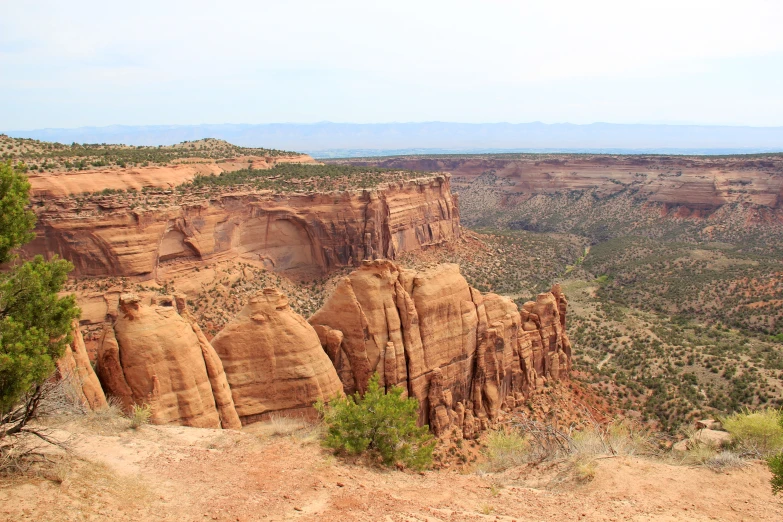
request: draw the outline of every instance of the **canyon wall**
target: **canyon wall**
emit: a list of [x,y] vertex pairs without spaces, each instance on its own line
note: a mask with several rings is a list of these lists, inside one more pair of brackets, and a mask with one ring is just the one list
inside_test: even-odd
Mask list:
[[448,171],[454,176],[454,188],[458,193],[466,189],[483,176],[492,176],[492,186],[515,201],[536,195],[573,191],[594,191],[597,197],[609,197],[625,190],[632,190],[637,197],[650,202],[702,211],[714,210],[725,204],[743,202],[774,209],[783,207],[783,156],[753,157],[636,155],[632,156],[579,154],[498,154],[448,158],[419,156],[353,160],[333,160],[328,162],[423,171]]
[[238,259],[259,263],[275,271],[324,274],[337,267],[358,265],[362,259],[381,257],[393,259],[400,253],[453,240],[460,234],[457,198],[451,194],[449,174],[383,184],[374,189],[323,193],[274,193],[270,191],[229,192],[213,196],[204,191],[178,195],[173,191],[162,191],[150,208],[133,208],[119,195],[102,196],[95,194],[84,200],[69,198],[42,200],[35,207],[38,217],[37,238],[24,249],[25,255],[56,254],[74,263],[74,276],[125,276],[146,279],[154,278],[169,265],[185,262],[197,265],[205,262]]

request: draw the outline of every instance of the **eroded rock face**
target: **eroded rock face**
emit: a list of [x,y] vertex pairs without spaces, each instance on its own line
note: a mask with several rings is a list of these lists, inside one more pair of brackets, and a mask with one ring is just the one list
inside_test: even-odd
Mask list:
[[501,181],[493,185],[500,191],[512,197],[528,198],[532,195],[584,190],[594,190],[597,197],[606,197],[614,195],[630,186],[638,190],[636,197],[684,210],[684,216],[701,216],[724,205],[740,201],[775,209],[783,207],[783,179],[779,174],[779,167],[769,160],[738,157],[658,157],[587,155],[560,159],[482,157],[454,158],[411,156],[365,160],[334,160],[351,164],[426,171],[446,171],[451,173],[458,184],[472,183],[489,171]]
[[152,422],[159,424],[176,424],[198,427],[238,429],[240,425],[222,365],[214,350],[184,307],[184,300],[169,296],[140,297],[134,294],[122,294],[119,299],[115,322],[106,325],[98,350],[97,361],[98,375],[106,393],[118,397],[127,411],[134,404],[150,404],[152,411]]
[[92,410],[98,410],[107,406],[106,398],[97,376],[92,367],[78,323],[74,321],[73,330],[73,341],[66,348],[62,356],[57,362],[58,377],[68,381],[75,396],[84,406]]
[[371,375],[376,372],[385,386],[401,385],[420,402],[420,422],[429,424],[437,435],[451,429],[460,429],[467,438],[485,428],[496,419],[502,408],[511,409],[550,380],[567,378],[571,367],[571,346],[564,329],[567,302],[559,286],[518,308],[510,299],[493,294],[484,295],[469,286],[456,265],[445,264],[420,272],[403,269],[390,260],[368,261],[339,283],[323,307],[308,320],[318,333],[323,347],[336,368],[346,393],[364,390]]
[[288,415],[313,413],[312,406],[318,399],[328,400],[343,393],[341,382],[314,329],[305,319],[291,310],[286,297],[276,289],[266,289],[253,298],[243,310],[211,342],[221,360],[231,389],[236,410],[243,424],[259,421],[273,413]]
[[195,192],[178,200],[176,193],[160,194],[158,206],[146,210],[129,208],[123,198],[111,196],[95,196],[85,205],[66,198],[38,207],[37,238],[24,248],[26,255],[56,254],[74,263],[74,276],[130,276],[146,279],[161,275],[172,264],[186,262],[198,266],[206,262],[239,259],[260,263],[272,270],[325,273],[337,267],[358,265],[362,259],[378,257],[395,258],[398,254],[455,239],[460,234],[457,198],[451,194],[449,175],[383,184],[376,189],[310,194],[297,193],[277,194],[267,191],[226,193],[218,196]]

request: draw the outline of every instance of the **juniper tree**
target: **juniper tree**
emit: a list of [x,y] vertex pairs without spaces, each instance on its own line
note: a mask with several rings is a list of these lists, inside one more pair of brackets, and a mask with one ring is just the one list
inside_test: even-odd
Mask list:
[[71,323],[80,314],[73,296],[59,297],[72,266],[69,262],[55,258],[48,262],[38,255],[31,261],[17,263],[13,250],[32,239],[35,216],[28,208],[30,186],[26,178],[24,165],[13,166],[9,163],[0,163],[0,263],[10,263],[11,267],[0,273],[0,440],[23,431],[28,421],[34,416],[41,397],[42,384],[54,373],[55,362],[62,354],[65,347],[71,340]]

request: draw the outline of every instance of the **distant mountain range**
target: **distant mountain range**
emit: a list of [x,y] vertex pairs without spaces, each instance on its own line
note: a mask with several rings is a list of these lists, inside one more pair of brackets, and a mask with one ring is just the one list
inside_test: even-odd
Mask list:
[[640,153],[691,154],[733,154],[783,151],[783,127],[763,127],[595,123],[586,125],[530,123],[515,124],[503,123],[472,124],[439,122],[362,124],[321,122],[310,124],[224,124],[84,127],[72,129],[44,129],[25,131],[5,131],[9,136],[67,143],[121,143],[131,145],[165,145],[211,137],[222,139],[241,146],[273,148],[306,152],[320,158],[391,155],[402,154],[533,152],[586,152],[619,154]]

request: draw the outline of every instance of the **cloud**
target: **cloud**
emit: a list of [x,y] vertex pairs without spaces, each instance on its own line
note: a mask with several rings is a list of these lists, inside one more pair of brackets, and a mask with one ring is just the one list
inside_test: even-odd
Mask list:
[[[374,121],[392,117],[420,120],[433,116],[452,121],[493,121],[505,114],[511,121],[569,119],[561,107],[580,107],[589,102],[572,84],[583,84],[601,100],[598,111],[575,109],[574,117],[650,119],[649,100],[640,99],[634,104],[612,103],[612,98],[629,98],[616,85],[682,83],[681,88],[665,88],[679,119],[700,119],[724,111],[748,123],[783,123],[783,111],[759,111],[743,101],[754,92],[748,85],[740,92],[725,89],[738,60],[780,70],[783,38],[778,26],[783,16],[783,3],[774,1],[648,1],[630,2],[420,1],[370,2],[348,1],[296,1],[152,2],[144,0],[131,4],[99,2],[17,2],[6,5],[0,23],[0,105],[11,121],[0,121],[2,127],[128,123],[139,117],[160,119],[135,123],[222,122],[246,114],[248,118],[302,118]],[[709,88],[726,94],[708,111],[691,107],[693,86],[705,87],[706,77],[716,82]],[[86,117],[90,103],[104,106],[97,121]],[[536,98],[539,108],[514,100],[514,94]],[[225,101],[224,95],[244,102],[244,111]],[[780,77],[763,73],[768,83],[780,86]],[[130,100],[127,108],[108,104],[118,98]],[[48,103],[46,119],[34,115]],[[178,100],[195,104],[185,111]],[[559,90],[565,98],[545,95]],[[39,106],[20,108],[19,102]]]

